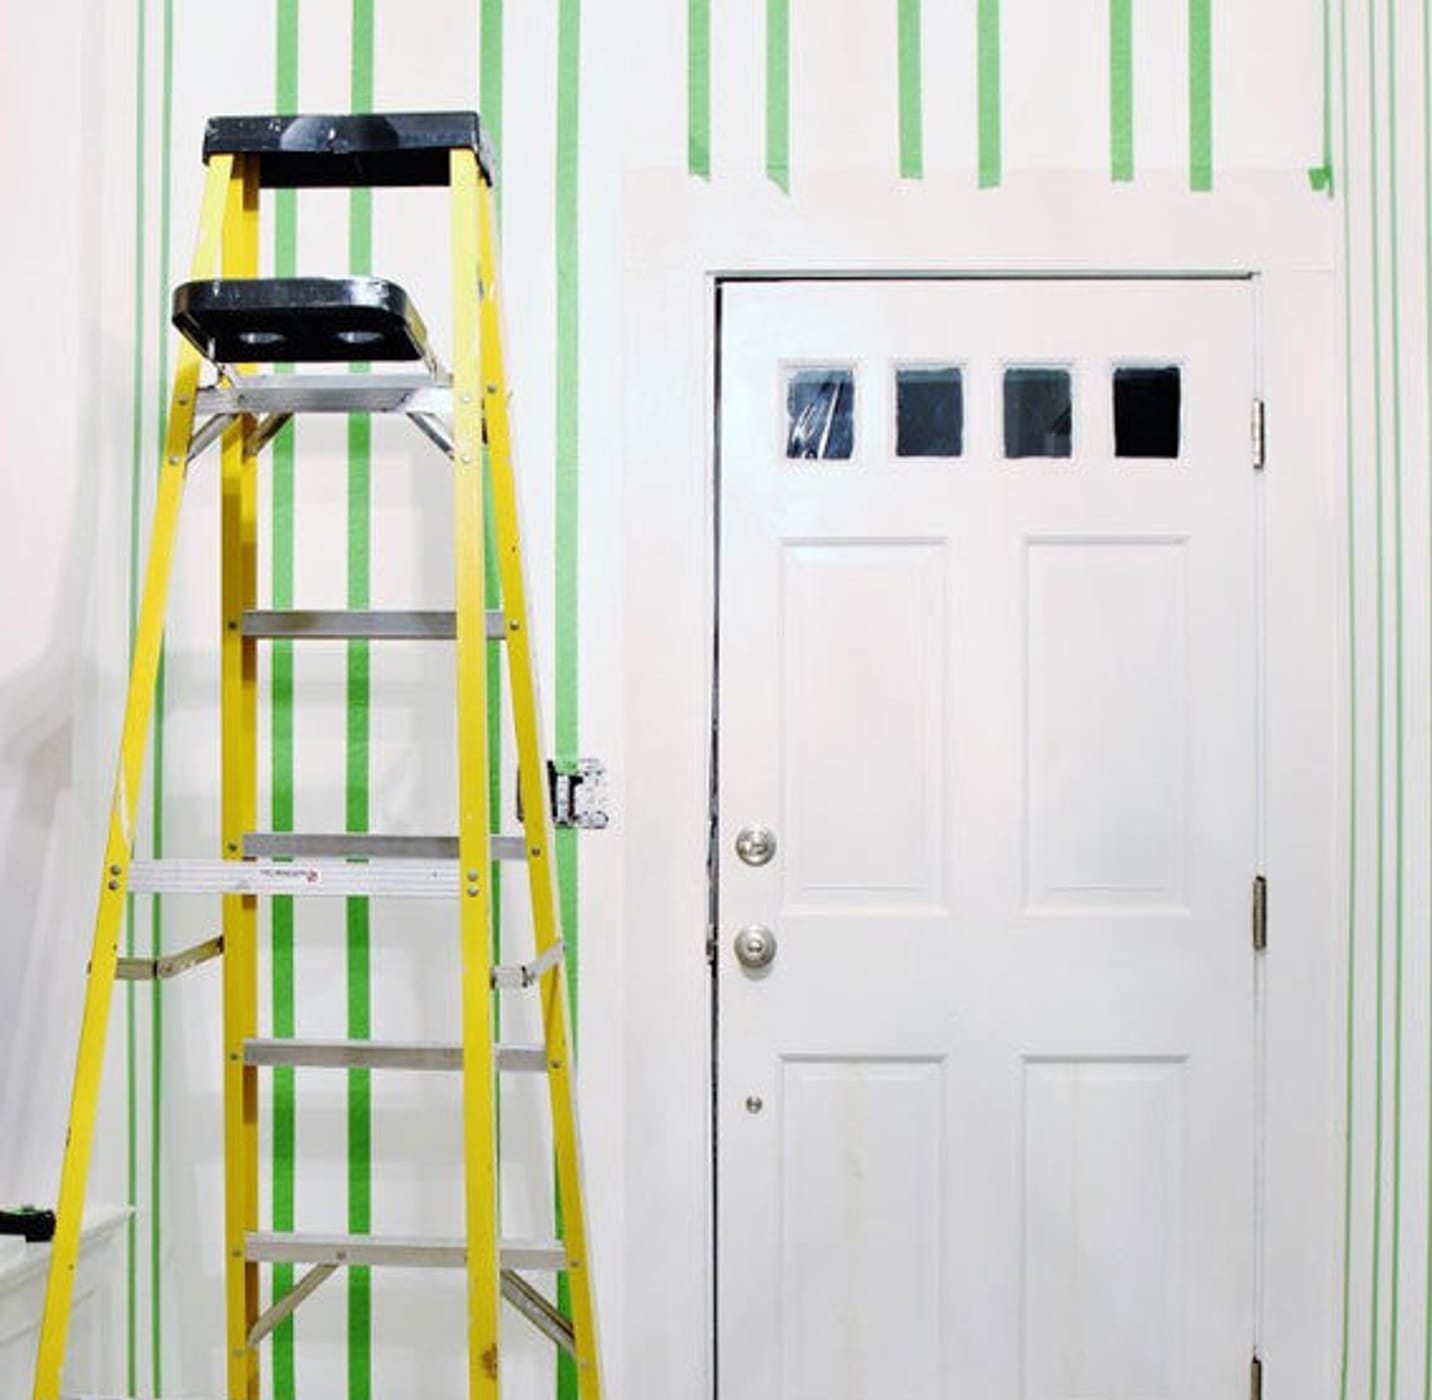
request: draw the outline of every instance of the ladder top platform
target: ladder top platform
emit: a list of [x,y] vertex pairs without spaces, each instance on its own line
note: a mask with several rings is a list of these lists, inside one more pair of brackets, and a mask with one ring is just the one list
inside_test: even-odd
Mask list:
[[260,184],[267,187],[446,186],[449,182],[449,151],[471,149],[488,184],[493,182],[493,164],[476,111],[446,111],[357,114],[247,115],[213,117],[207,122],[203,150],[205,164],[216,154],[258,155]]
[[228,278],[186,282],[176,287],[172,299],[172,322],[207,359],[220,363],[409,361],[429,358],[426,328],[403,288],[380,278],[302,278]]

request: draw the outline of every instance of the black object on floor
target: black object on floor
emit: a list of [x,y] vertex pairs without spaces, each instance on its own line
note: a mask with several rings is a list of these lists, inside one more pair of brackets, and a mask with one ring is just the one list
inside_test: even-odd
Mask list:
[[13,1209],[0,1209],[0,1235],[20,1235],[29,1243],[45,1243],[52,1240],[56,1226],[55,1211],[26,1206]]

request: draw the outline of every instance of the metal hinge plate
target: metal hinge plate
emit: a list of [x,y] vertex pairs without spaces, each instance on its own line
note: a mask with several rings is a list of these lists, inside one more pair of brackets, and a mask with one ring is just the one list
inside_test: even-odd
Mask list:
[[[558,828],[572,828],[594,830],[606,828],[610,822],[607,798],[605,765],[600,759],[582,758],[571,762],[548,761],[548,792],[553,825]],[[523,820],[520,773],[516,783],[518,822]]]
[[1262,1400],[1263,1394],[1263,1364],[1261,1358],[1255,1354],[1252,1359],[1250,1369],[1250,1379],[1249,1392],[1250,1400]]
[[1266,412],[1265,401],[1260,398],[1255,398],[1252,405],[1251,428],[1253,465],[1256,471],[1264,469],[1266,464]]
[[1266,877],[1260,874],[1254,877],[1252,896],[1252,937],[1254,950],[1261,952],[1266,950],[1267,942],[1268,897]]

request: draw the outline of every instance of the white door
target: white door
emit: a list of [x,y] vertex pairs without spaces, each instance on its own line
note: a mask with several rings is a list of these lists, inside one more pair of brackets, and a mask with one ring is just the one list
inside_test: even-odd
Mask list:
[[[1257,867],[1257,532],[1249,416],[1255,387],[1251,284],[1238,281],[932,281],[739,283],[724,289],[720,389],[718,1351],[721,1400],[1229,1400],[1247,1390],[1253,1318],[1255,1104],[1251,890]],[[737,856],[741,829],[765,826],[775,851],[764,865]]]

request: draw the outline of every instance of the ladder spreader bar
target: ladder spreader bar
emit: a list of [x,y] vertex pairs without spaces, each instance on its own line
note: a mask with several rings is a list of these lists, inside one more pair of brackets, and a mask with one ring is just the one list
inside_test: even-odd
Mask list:
[[[246,1235],[245,1257],[252,1262],[329,1264],[343,1267],[366,1266],[461,1268],[466,1267],[466,1243],[461,1237],[447,1238],[412,1236],[379,1237],[364,1235],[251,1232]],[[513,1239],[500,1241],[501,1264],[505,1269],[560,1270],[567,1268],[567,1253],[560,1241]]]
[[[354,859],[452,862],[455,867],[458,855],[458,839],[452,836],[430,835],[395,835],[376,833],[324,833],[248,832],[243,837],[243,853],[246,858],[280,858],[294,860]],[[526,859],[526,846],[523,837],[495,835],[489,841],[492,859],[520,861]]]
[[[461,1046],[455,1042],[375,1042],[336,1040],[251,1038],[245,1042],[244,1063],[254,1066],[284,1066],[343,1069],[358,1067],[428,1071],[460,1071],[462,1067]],[[542,1044],[499,1043],[496,1047],[498,1070],[513,1072],[543,1072],[546,1068],[545,1048]]]
[[[249,638],[307,640],[419,640],[450,641],[456,637],[456,613],[450,610],[270,610],[252,609],[244,612],[241,625],[243,635]],[[506,615],[498,609],[486,614],[485,630],[488,640],[504,640],[507,635]]]
[[501,1296],[534,1327],[569,1355],[575,1355],[575,1339],[573,1325],[551,1302],[522,1277],[510,1269],[502,1269],[500,1279]]

